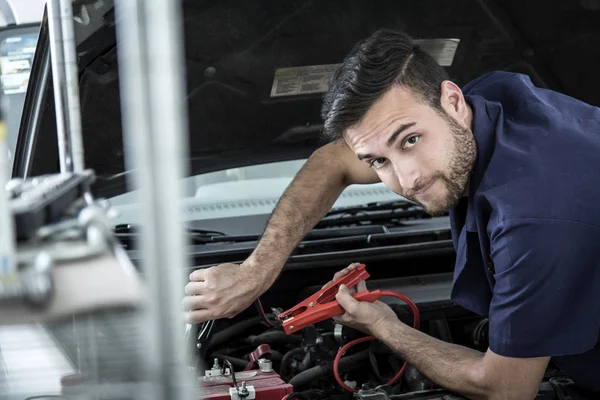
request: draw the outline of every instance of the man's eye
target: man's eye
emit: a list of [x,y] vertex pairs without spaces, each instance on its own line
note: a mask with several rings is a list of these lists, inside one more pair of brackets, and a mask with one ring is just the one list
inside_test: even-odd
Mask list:
[[409,148],[415,145],[418,141],[420,137],[419,135],[416,135],[409,138],[404,142],[404,146],[405,148]]
[[372,160],[371,165],[372,166],[375,168],[379,168],[380,167],[385,163],[386,159],[384,158],[379,158]]

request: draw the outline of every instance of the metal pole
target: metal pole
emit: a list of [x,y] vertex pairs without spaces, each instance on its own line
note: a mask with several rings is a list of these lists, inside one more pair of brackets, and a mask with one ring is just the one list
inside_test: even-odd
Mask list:
[[78,75],[78,70],[76,54],[76,42],[74,32],[74,23],[72,5],[72,0],[60,0],[61,12],[61,21],[65,75],[65,80],[63,89],[66,97],[66,104],[67,136],[69,140],[69,144],[74,172],[82,172],[84,169],[84,163],[81,121]]
[[74,34],[72,5],[71,0],[48,0],[48,13],[49,35],[51,54],[57,130],[60,165],[61,172],[81,172],[84,168],[78,78],[78,72],[76,60],[76,46]]
[[67,140],[67,131],[65,115],[65,102],[60,82],[64,82],[64,59],[62,43],[62,35],[60,9],[60,0],[49,0],[47,4],[50,48],[52,69],[54,95],[58,144],[60,167],[61,174],[72,170],[72,160]]
[[133,170],[133,189],[139,189],[137,199],[140,203],[142,269],[149,287],[147,314],[149,326],[146,332],[147,358],[145,366],[155,390],[146,395],[158,399],[180,399],[195,398],[192,375],[187,367],[190,354],[186,354],[184,335],[185,324],[181,307],[183,294],[187,243],[183,229],[182,197],[183,193],[181,178],[187,175],[184,162],[187,158],[187,118],[184,87],[182,22],[179,0],[116,0],[115,5],[117,24],[118,49],[125,151],[129,169]]

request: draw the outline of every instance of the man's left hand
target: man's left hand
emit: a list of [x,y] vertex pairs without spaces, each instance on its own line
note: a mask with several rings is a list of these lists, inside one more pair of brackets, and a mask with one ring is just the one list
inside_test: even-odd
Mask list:
[[378,300],[372,303],[362,301],[358,301],[352,297],[352,293],[345,285],[341,285],[336,295],[336,299],[345,311],[345,313],[334,318],[335,321],[339,323],[361,331],[370,335],[381,322],[388,320],[399,320],[391,308],[384,303]]

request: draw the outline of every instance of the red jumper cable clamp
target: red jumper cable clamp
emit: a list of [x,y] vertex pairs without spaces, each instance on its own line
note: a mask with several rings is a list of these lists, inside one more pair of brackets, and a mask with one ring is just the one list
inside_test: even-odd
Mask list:
[[[347,274],[330,283],[320,290],[297,305],[277,316],[281,322],[285,332],[289,335],[315,323],[343,314],[344,310],[335,298],[340,286],[343,284],[350,288],[354,287],[361,280],[366,280],[369,276],[364,264],[362,264]],[[356,300],[372,302],[380,298],[382,294],[380,290],[376,290],[371,292],[367,291],[360,292],[353,295]]]
[[[354,287],[361,279],[366,280],[369,276],[363,263],[360,266],[333,282],[327,285],[322,289],[294,307],[282,313],[278,317],[285,331],[288,335],[305,327],[335,316],[342,314],[344,310],[334,297],[343,283],[349,288]],[[408,297],[400,293],[389,290],[376,290],[374,291],[363,291],[353,295],[355,300],[373,302],[381,297],[388,296],[400,299],[406,303],[413,312],[413,328],[418,330],[420,323],[420,313],[415,303]],[[339,363],[342,356],[352,345],[376,339],[372,336],[366,336],[354,340],[344,345],[336,354],[333,371],[335,379],[342,388],[350,392],[356,392],[357,390],[349,387],[342,381],[339,371]],[[402,367],[391,380],[386,383],[390,385],[399,379],[407,367],[406,361]]]

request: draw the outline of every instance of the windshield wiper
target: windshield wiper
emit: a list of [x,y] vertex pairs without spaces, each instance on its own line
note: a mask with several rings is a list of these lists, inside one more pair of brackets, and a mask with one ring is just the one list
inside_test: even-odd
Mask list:
[[[219,231],[193,228],[185,228],[190,237],[196,244],[201,243],[206,243],[214,241],[215,238],[222,238],[227,237],[229,241],[235,241],[235,237],[229,236],[225,233]],[[119,224],[113,228],[113,233],[120,242],[128,248],[131,248],[133,244],[131,240],[139,235],[139,226],[131,224]]]
[[[342,207],[334,209],[327,213],[303,239],[303,242],[328,239],[337,239],[390,233],[386,226],[393,225],[401,225],[402,222],[413,219],[423,219],[432,217],[420,206],[407,200],[397,200],[393,201],[368,203],[360,206]],[[246,243],[260,240],[261,236],[257,234],[248,234],[230,235],[223,232],[207,229],[191,227],[186,229],[192,244],[201,245],[221,243]],[[114,234],[126,249],[131,249],[135,247],[134,241],[139,233],[138,226],[131,224],[119,224],[114,229]]]
[[399,224],[403,221],[414,219],[426,219],[432,217],[420,206],[406,200],[369,203],[359,206],[337,208],[328,212],[325,216],[317,225],[318,228],[356,224],[358,225],[373,224]]
[[417,204],[407,200],[391,200],[393,201],[374,202],[368,203],[361,205],[357,206],[339,207],[331,210],[324,216],[327,217],[342,214],[355,214],[362,211],[395,210],[405,210],[415,208],[422,208]]
[[[370,225],[368,226],[342,227],[337,228],[315,229],[311,230],[303,239],[303,241],[310,241],[337,238],[343,238],[363,236],[385,233],[389,232],[386,227],[379,225]],[[199,245],[222,243],[241,243],[259,241],[262,236],[255,234],[229,235],[218,231],[195,228],[188,228],[187,231],[191,240],[192,244]],[[135,246],[134,240],[139,236],[139,227],[131,224],[120,224],[115,227],[113,232],[116,237],[126,249],[133,249]]]

